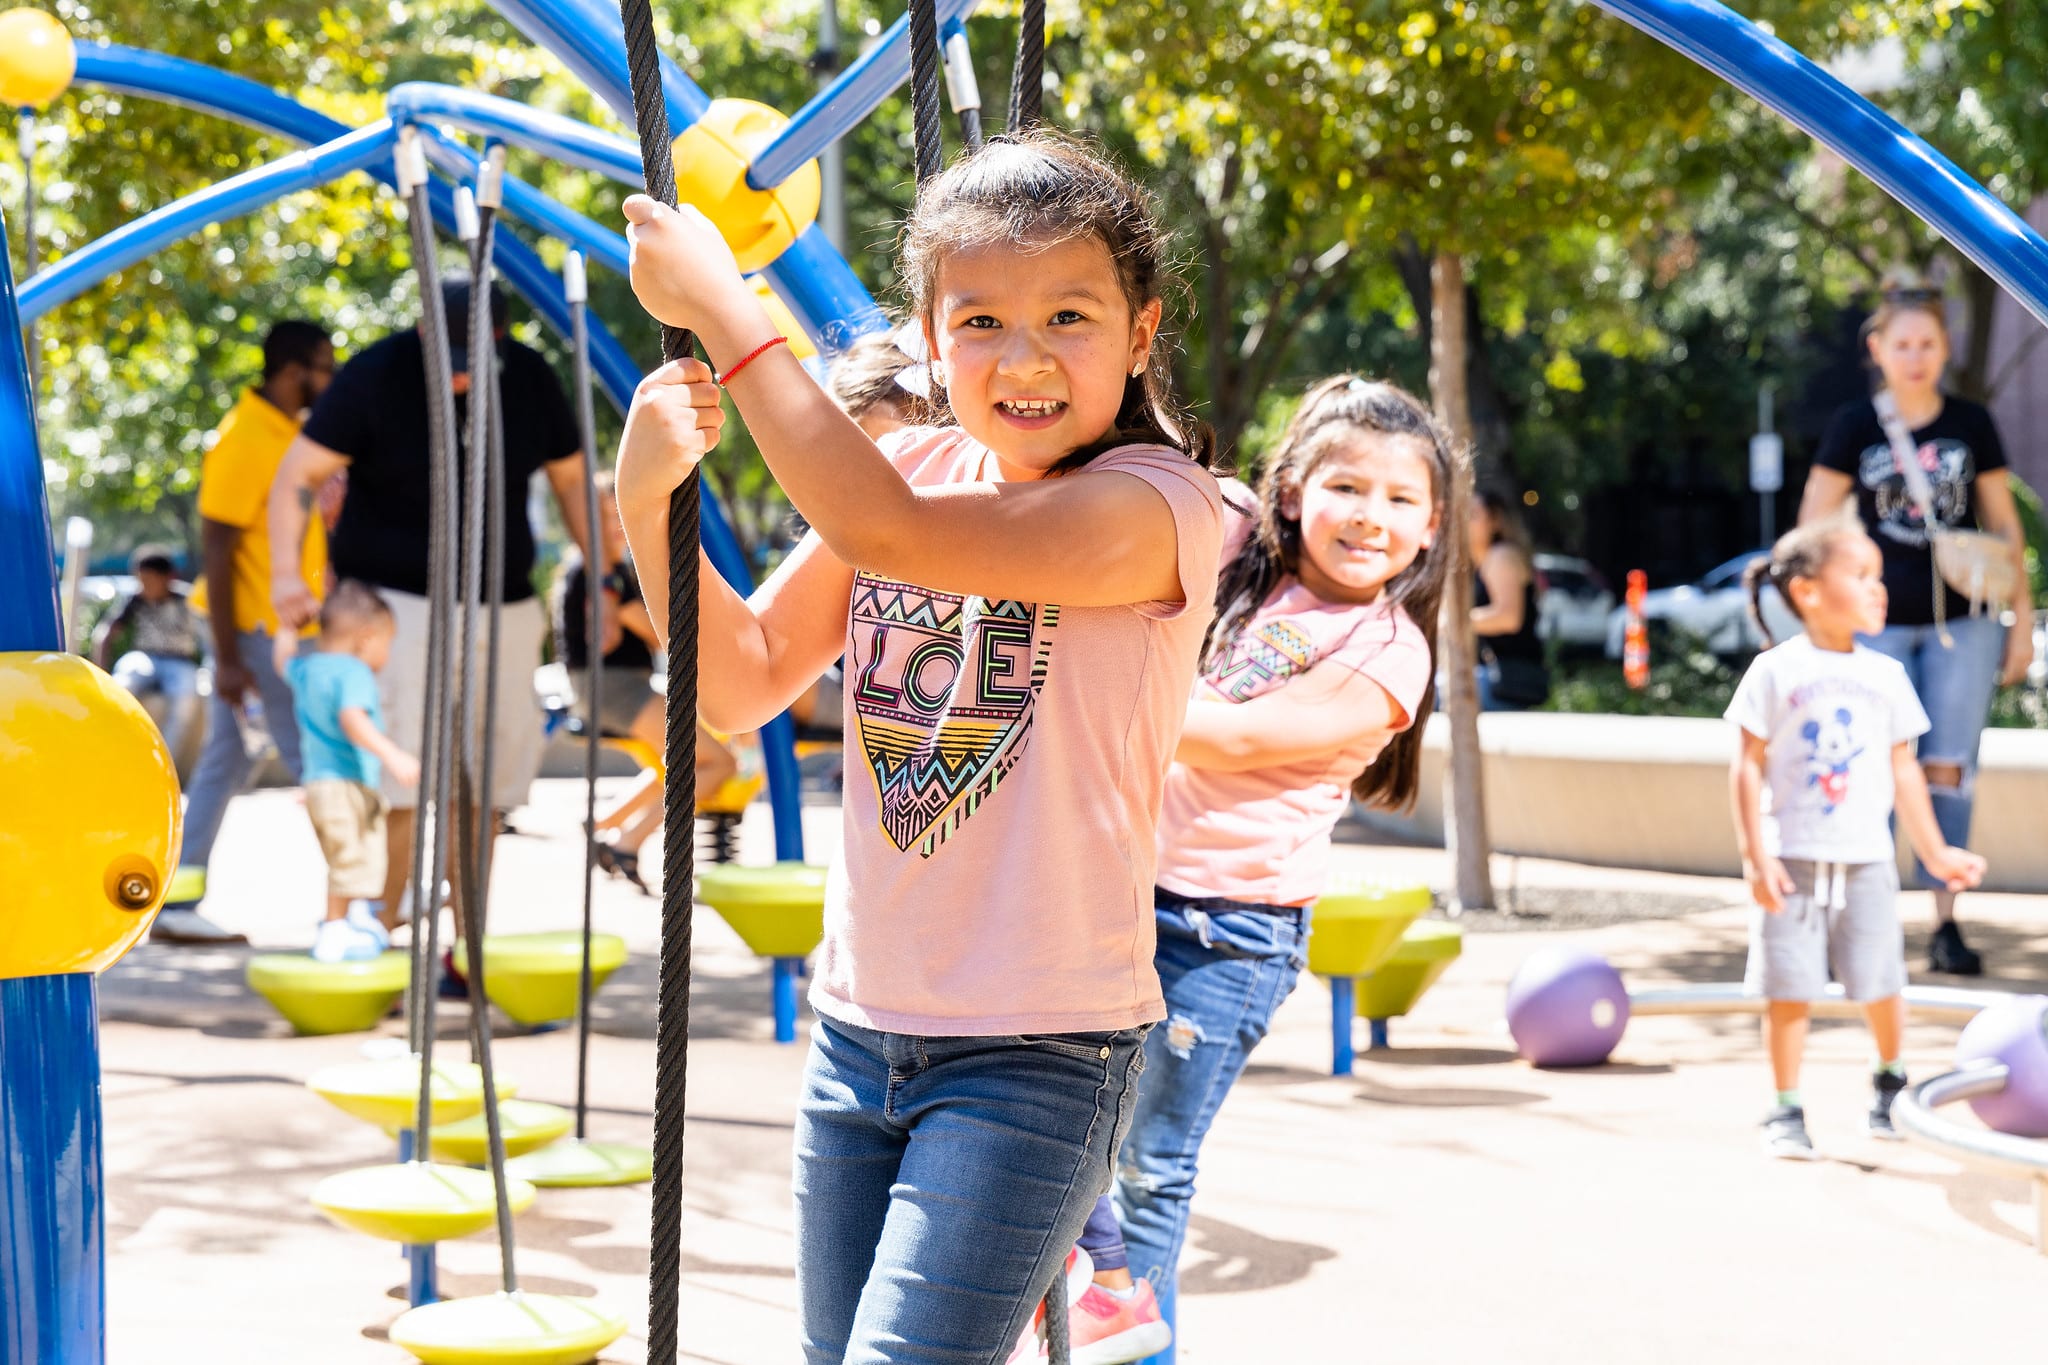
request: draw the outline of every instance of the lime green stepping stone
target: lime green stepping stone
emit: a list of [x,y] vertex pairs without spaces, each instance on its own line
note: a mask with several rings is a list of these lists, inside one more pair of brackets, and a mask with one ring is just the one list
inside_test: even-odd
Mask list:
[[[510,1099],[500,1101],[498,1108],[501,1132],[507,1157],[520,1156],[543,1147],[567,1135],[575,1124],[571,1111],[545,1102]],[[439,1159],[480,1166],[488,1160],[488,1133],[484,1114],[480,1113],[433,1129],[431,1139],[433,1155]]]
[[304,954],[261,955],[249,960],[245,973],[247,984],[270,1002],[301,1036],[315,1036],[367,1030],[381,1022],[402,993],[409,979],[409,953],[390,950],[372,959],[331,963],[319,962]]
[[[395,1058],[351,1062],[325,1068],[308,1079],[306,1087],[345,1112],[393,1133],[415,1126],[420,1083],[417,1054]],[[436,1127],[482,1112],[481,1070],[472,1063],[437,1060],[432,1069],[430,1122]],[[496,1088],[501,1101],[516,1093],[517,1084],[501,1070],[496,1075]]]
[[[489,1226],[496,1220],[495,1187],[489,1172],[417,1161],[347,1171],[326,1178],[315,1187],[310,1201],[336,1224],[381,1239],[417,1246],[465,1236]],[[537,1198],[533,1186],[514,1180],[506,1189],[512,1213],[524,1212]]]
[[1462,952],[1462,932],[1458,925],[1436,921],[1422,921],[1410,924],[1394,951],[1371,975],[1358,983],[1356,1013],[1370,1019],[1384,1019],[1406,1015]]
[[507,1174],[543,1188],[608,1186],[644,1183],[652,1177],[652,1154],[648,1149],[625,1144],[565,1138],[507,1162]]
[[[522,934],[484,935],[485,995],[512,1020],[528,1027],[575,1018],[581,968],[582,936],[579,930]],[[591,938],[592,996],[627,959],[626,942],[616,935],[598,933]],[[458,942],[453,958],[459,974],[467,976],[466,946]]]
[[1392,885],[1368,883],[1334,888],[1315,903],[1310,918],[1311,929],[1308,947],[1308,967],[1312,973],[1329,978],[1358,977],[1374,971],[1395,949],[1408,927],[1433,906],[1432,894],[1426,885]]
[[389,1339],[428,1365],[581,1365],[592,1360],[628,1329],[626,1318],[588,1299],[520,1292],[501,1293],[473,1298],[445,1300],[410,1310],[391,1323]]
[[826,868],[794,861],[764,866],[716,865],[702,869],[697,878],[697,899],[717,911],[755,954],[773,958],[800,958],[808,956],[822,940]]

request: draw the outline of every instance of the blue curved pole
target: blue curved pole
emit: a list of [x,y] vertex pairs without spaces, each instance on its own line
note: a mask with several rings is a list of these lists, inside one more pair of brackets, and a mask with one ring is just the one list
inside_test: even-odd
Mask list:
[[[494,7],[529,39],[554,54],[629,127],[636,126],[624,53],[623,25],[618,9],[606,0],[493,0]],[[698,122],[711,102],[709,96],[669,58],[662,55],[660,63],[672,137]]]
[[555,160],[606,176],[637,188],[643,185],[643,168],[637,145],[572,119],[538,110],[511,100],[437,83],[406,81],[385,93],[386,112],[398,122],[451,124],[538,152]]
[[[773,188],[863,121],[911,75],[911,60],[907,13],[886,29],[880,39],[792,116],[788,125],[765,146],[748,172],[748,183],[755,189]],[[936,11],[939,24],[958,22],[971,14],[978,0],[938,0]]]
[[388,118],[314,147],[256,167],[187,196],[120,227],[36,276],[22,292],[24,315],[31,320],[72,299],[106,277],[209,225],[249,214],[289,194],[318,187],[388,160],[397,134]]
[[[0,979],[0,1361],[22,1365],[100,1365],[104,1358],[104,1172],[95,978],[90,972]],[[49,518],[20,313],[0,215],[0,651],[55,652],[64,649]]]
[[2048,244],[2004,204],[1927,143],[1774,36],[1714,0],[1595,0],[1600,6],[1710,70],[1830,147],[1985,270],[2042,322],[2048,325]]

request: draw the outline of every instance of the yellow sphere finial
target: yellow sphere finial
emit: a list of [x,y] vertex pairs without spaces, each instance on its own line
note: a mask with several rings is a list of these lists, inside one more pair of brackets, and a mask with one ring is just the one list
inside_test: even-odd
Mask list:
[[822,179],[816,161],[808,162],[772,190],[754,190],[745,179],[754,158],[789,121],[774,108],[751,100],[724,98],[713,101],[700,120],[673,140],[673,153],[678,201],[696,206],[720,229],[743,272],[757,271],[780,256],[815,220],[821,201]]
[[139,939],[166,897],[180,844],[179,788],[170,755],[149,716],[132,696],[87,661],[62,653],[0,653],[0,843],[0,887],[7,888],[8,906],[0,918],[0,979],[105,970]]
[[18,108],[36,108],[47,104],[68,89],[77,68],[73,40],[59,19],[44,10],[23,7],[0,12],[0,105]]

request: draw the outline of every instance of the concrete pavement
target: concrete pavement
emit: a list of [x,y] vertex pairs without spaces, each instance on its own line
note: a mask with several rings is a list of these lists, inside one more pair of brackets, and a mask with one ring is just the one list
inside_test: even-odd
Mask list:
[[[1311,979],[1296,991],[1209,1139],[1181,1303],[1184,1365],[1354,1361],[1598,1362],[1838,1359],[1877,1362],[2014,1356],[2039,1337],[2048,1262],[2031,1248],[2028,1185],[1965,1171],[1939,1154],[1863,1136],[1869,1047],[1855,1026],[1817,1026],[1806,1092],[1822,1163],[1776,1164],[1758,1152],[1755,1129],[1769,1090],[1751,1019],[1639,1019],[1606,1068],[1540,1073],[1515,1060],[1499,1019],[1503,984],[1525,954],[1563,930],[1486,921],[1442,983],[1348,1079],[1328,1076],[1328,991]],[[103,979],[111,1360],[401,1362],[382,1333],[403,1307],[404,1268],[395,1249],[328,1225],[305,1200],[321,1175],[392,1158],[388,1141],[303,1089],[312,1071],[359,1055],[364,1036],[298,1040],[240,984],[244,953],[143,946]],[[707,911],[697,934],[689,1101],[684,1360],[721,1365],[782,1365],[796,1360],[788,1144],[803,1050],[771,1042],[766,969]],[[1570,930],[1643,985],[1739,976],[1744,916],[1735,882],[1500,859],[1532,903],[1658,908],[1665,916]],[[529,1289],[603,1297],[636,1325],[604,1360],[643,1361],[647,1191],[548,1191],[517,1224],[520,1277]],[[265,792],[236,803],[217,849],[209,914],[271,948],[310,944],[323,875],[310,830],[291,793]],[[601,996],[592,1080],[594,1137],[646,1142],[650,1128],[655,904],[616,880],[600,886],[599,926],[625,936],[635,955]],[[494,924],[510,930],[573,927],[580,907],[577,784],[545,782],[500,850]],[[1966,902],[1974,939],[2011,986],[2048,978],[2048,929],[2038,899],[1982,895]],[[502,1039],[498,1063],[530,1099],[572,1098],[574,1036],[561,1031]],[[495,1288],[498,1254],[487,1234],[442,1247],[446,1293]],[[1343,867],[1443,882],[1441,851],[1344,845]],[[1916,1078],[1944,1068],[1954,1028],[1915,1026],[1907,1054]],[[806,811],[814,858],[836,844],[836,809]],[[765,808],[753,810],[748,852],[767,857]],[[1927,899],[1906,897],[1916,964]],[[447,1014],[441,1037],[461,1049],[461,1017]]]

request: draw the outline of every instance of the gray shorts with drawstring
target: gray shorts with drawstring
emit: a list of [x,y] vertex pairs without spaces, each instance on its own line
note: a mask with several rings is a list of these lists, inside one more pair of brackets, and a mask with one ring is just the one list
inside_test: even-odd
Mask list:
[[1830,968],[1851,1001],[1879,1001],[1902,992],[1906,983],[1902,932],[1896,904],[1899,885],[1896,866],[1889,862],[1846,864],[1784,859],[1784,865],[1797,886],[1777,915],[1753,906],[1745,990],[1772,1000],[1811,1001],[1826,995]]

